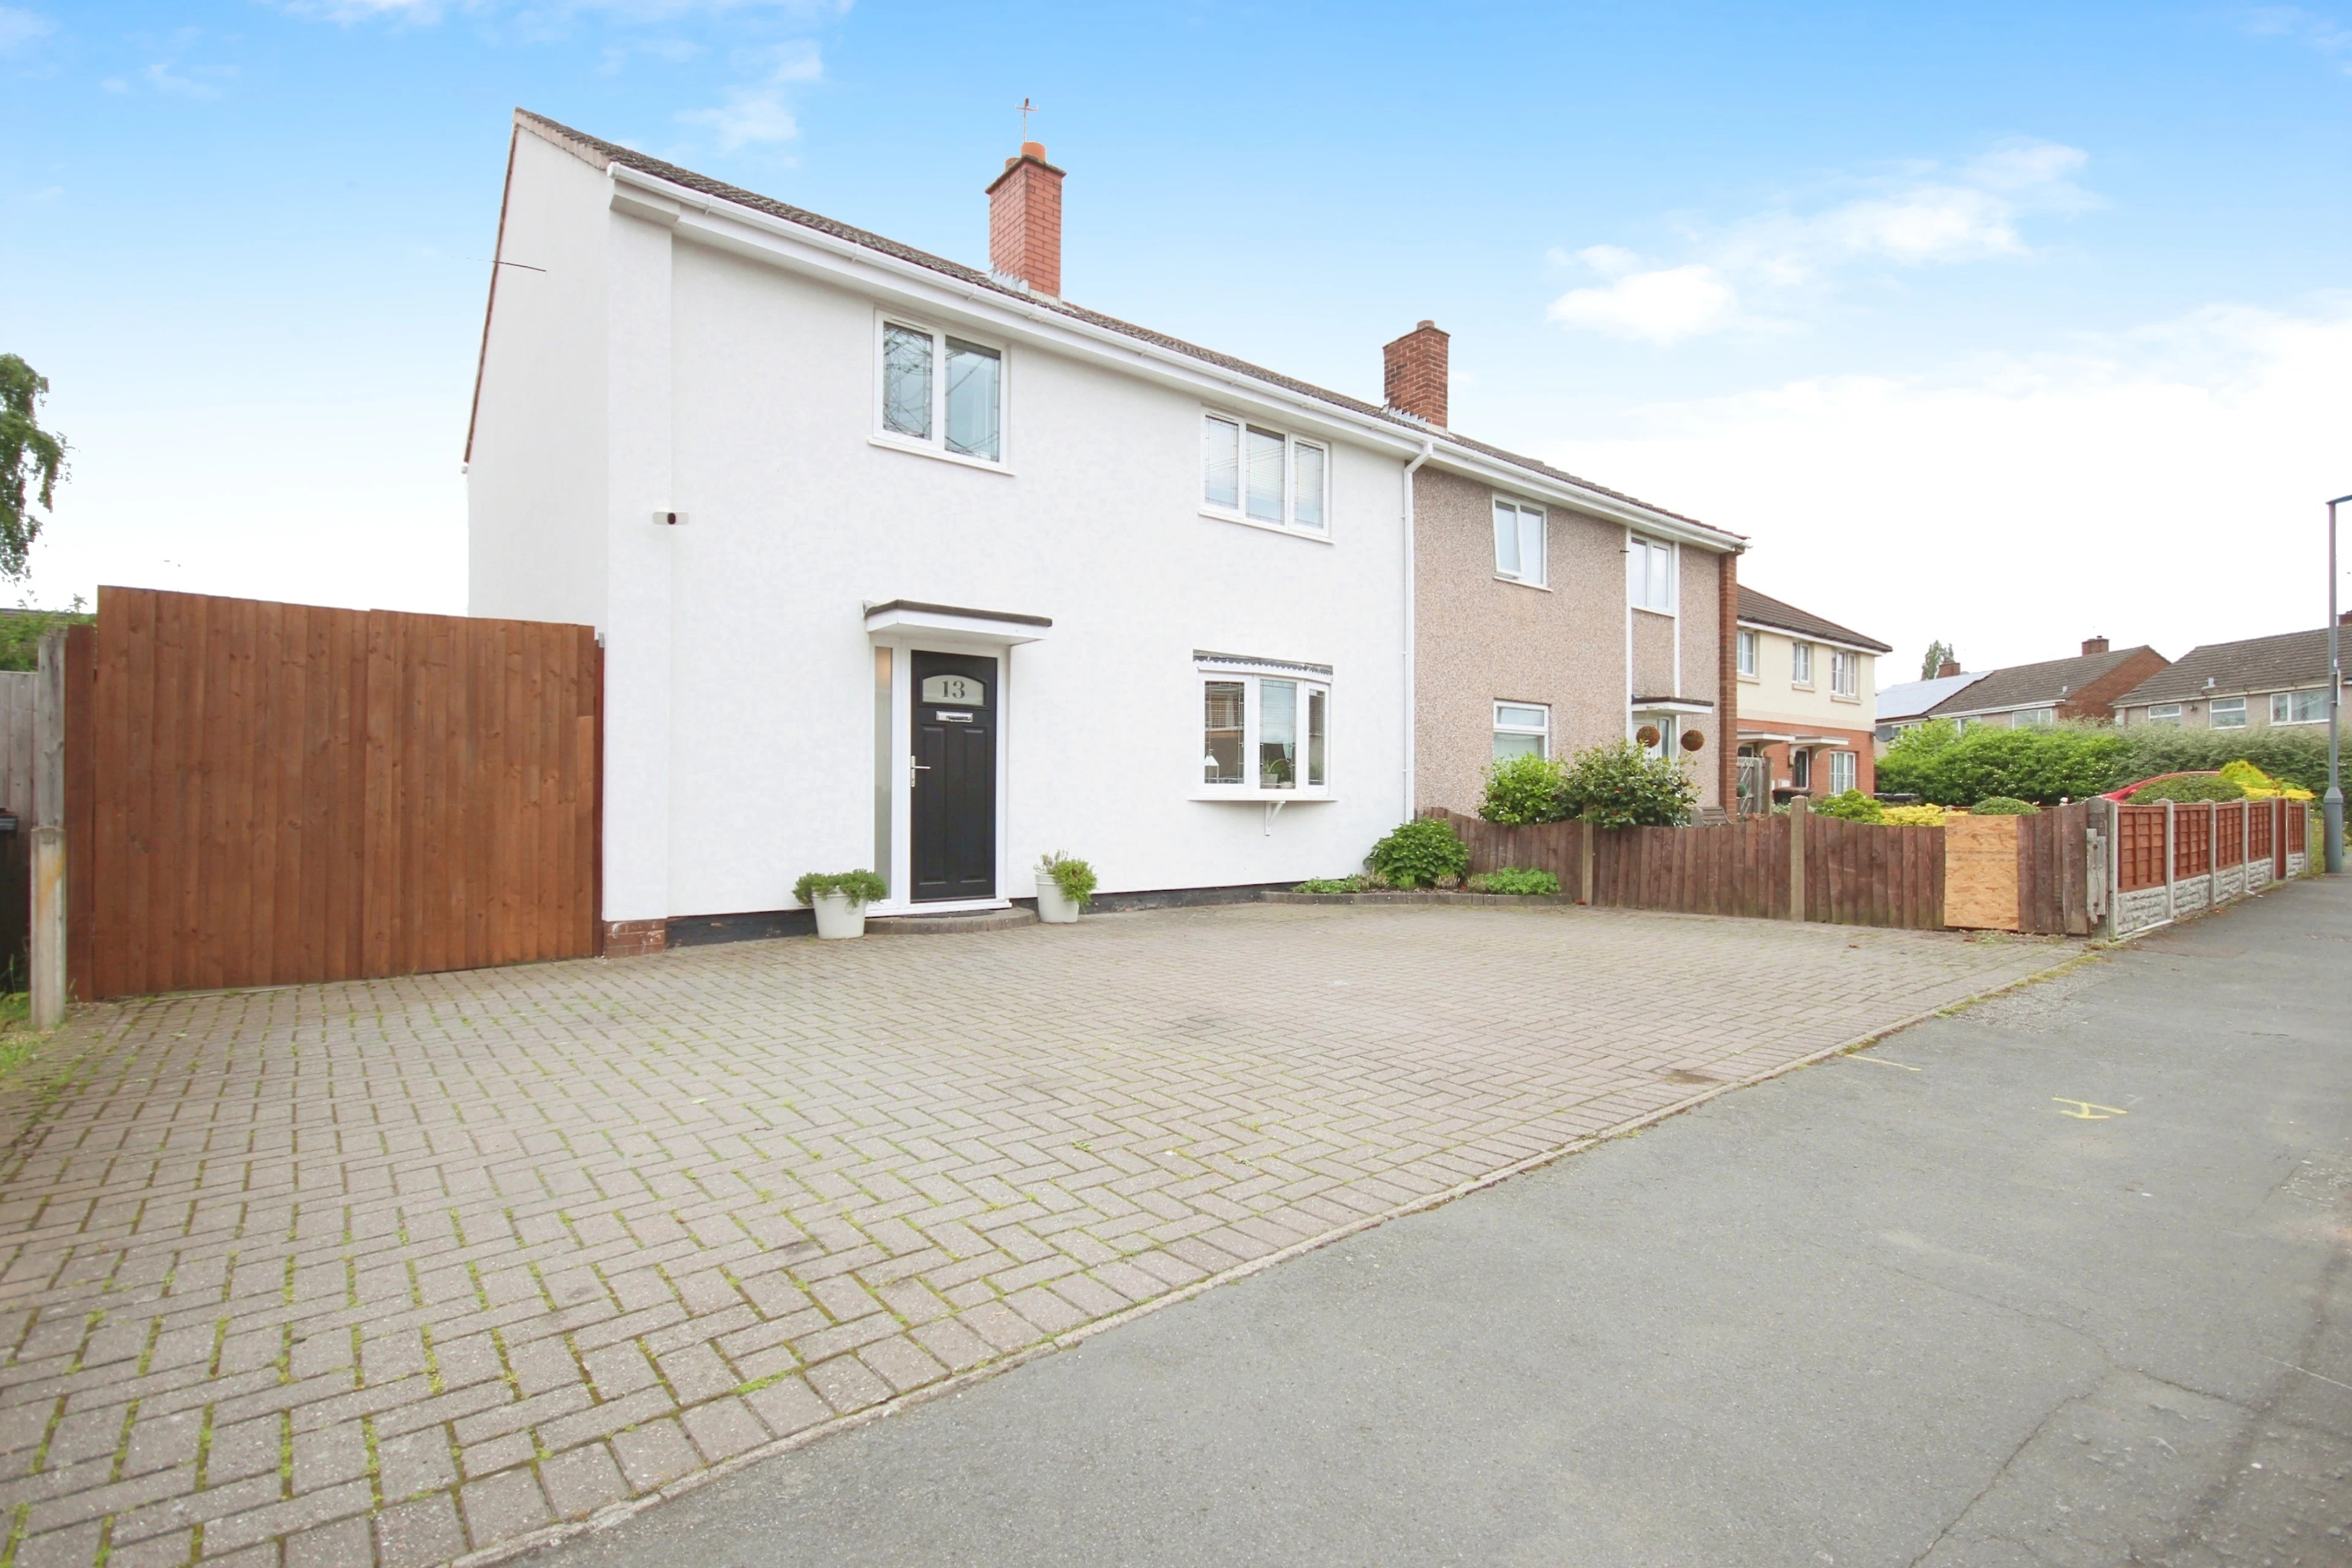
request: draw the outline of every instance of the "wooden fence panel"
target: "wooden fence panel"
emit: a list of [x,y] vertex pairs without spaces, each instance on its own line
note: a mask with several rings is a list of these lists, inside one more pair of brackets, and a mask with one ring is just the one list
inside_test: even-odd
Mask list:
[[2286,819],[2285,853],[2304,852],[2306,848],[2306,833],[2311,807],[2309,802],[2288,802],[2285,816]]
[[2165,813],[2162,805],[2116,805],[2117,865],[2118,889],[2126,892],[2161,886],[2165,881]]
[[2017,825],[2018,925],[2012,929],[2032,933],[2084,935],[2090,932],[2088,870],[2089,804],[2077,803],[2012,819]]
[[1814,815],[1807,822],[1806,919],[1824,922],[1910,929],[1939,929],[1944,925],[1943,829],[1864,824]]
[[2273,859],[2279,802],[2273,799],[2251,804],[2248,824],[2248,862],[2265,861]]
[[2211,868],[2212,814],[2210,804],[2178,804],[2175,808],[2175,877],[2180,879],[2203,876]]
[[596,951],[597,781],[602,663],[591,627],[356,611],[107,587],[101,590],[99,625],[68,647],[68,952],[75,993],[86,998],[169,990],[321,981],[583,955]]

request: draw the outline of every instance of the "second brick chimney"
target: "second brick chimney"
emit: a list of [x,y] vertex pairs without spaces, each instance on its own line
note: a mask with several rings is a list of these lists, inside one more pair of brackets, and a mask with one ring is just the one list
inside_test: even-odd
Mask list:
[[1444,428],[1447,424],[1450,336],[1425,319],[1410,332],[1384,345],[1385,400],[1389,407]]
[[1936,679],[1948,679],[1963,673],[1960,665],[1955,660],[1947,658],[1938,665],[1936,673]]
[[1066,172],[1045,163],[1045,148],[1038,142],[1024,142],[1019,156],[1007,160],[1004,172],[986,189],[990,201],[990,251],[992,269],[1043,295],[1061,297],[1062,184]]
[[2095,636],[2083,641],[2081,647],[2083,656],[2091,656],[2107,653],[2110,649],[2109,640],[2104,636]]

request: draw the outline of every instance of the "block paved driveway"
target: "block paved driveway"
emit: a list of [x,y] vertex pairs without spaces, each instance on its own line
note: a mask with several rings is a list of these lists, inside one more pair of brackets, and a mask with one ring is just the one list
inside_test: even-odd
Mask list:
[[71,1077],[0,1093],[0,1563],[434,1564],[526,1539],[1278,1252],[2067,959],[2066,944],[1605,911],[1253,905],[1095,918],[1075,927],[838,943],[785,941],[420,978],[146,1000],[79,1013],[47,1059],[85,1052]]

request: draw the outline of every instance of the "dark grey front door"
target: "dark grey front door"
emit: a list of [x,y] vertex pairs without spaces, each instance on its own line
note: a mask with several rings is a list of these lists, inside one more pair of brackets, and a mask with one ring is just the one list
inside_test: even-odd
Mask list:
[[914,686],[910,800],[913,900],[921,901],[993,898],[995,894],[995,751],[997,729],[997,664],[986,658],[914,651],[910,671]]

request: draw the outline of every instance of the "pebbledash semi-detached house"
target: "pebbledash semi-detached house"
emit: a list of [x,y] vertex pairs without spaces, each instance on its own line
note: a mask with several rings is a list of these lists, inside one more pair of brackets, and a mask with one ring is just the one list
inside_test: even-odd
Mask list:
[[1711,811],[1728,795],[1724,725],[1738,538],[1447,430],[1445,336],[1426,323],[1388,347],[1388,408],[1324,390],[1077,307],[1060,298],[1061,172],[1031,142],[989,186],[991,269],[950,262],[518,111],[467,450],[472,614],[593,624],[605,640],[603,908],[610,952],[800,929],[790,889],[800,872],[876,868],[888,885],[879,915],[988,910],[1033,895],[1036,858],[1061,849],[1092,860],[1109,896],[1192,898],[1352,871],[1374,840],[1418,806],[1473,807],[1491,760],[1637,735],[1690,763]]

